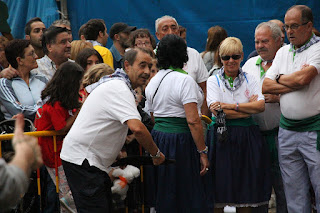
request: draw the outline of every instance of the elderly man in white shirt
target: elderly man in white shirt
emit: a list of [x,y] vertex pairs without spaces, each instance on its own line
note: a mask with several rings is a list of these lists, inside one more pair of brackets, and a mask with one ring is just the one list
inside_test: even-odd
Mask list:
[[295,5],[287,10],[284,20],[285,22],[285,27],[290,44],[281,48],[277,53],[272,65],[268,71],[265,78],[262,89],[264,93],[280,94],[280,106],[282,115],[280,121],[278,150],[279,154],[279,161],[287,202],[288,212],[311,212],[310,196],[309,189],[311,184],[315,192],[316,207],[318,212],[320,212],[320,184],[319,180],[320,174],[320,93],[320,51],[320,38],[314,35],[312,31],[313,23],[313,17],[311,9],[304,5]]
[[[187,48],[188,60],[184,67],[183,68],[196,82],[201,88],[204,94],[204,101],[202,105],[201,112],[205,115],[209,115],[209,111],[207,107],[206,100],[206,82],[209,76],[208,71],[198,51],[192,48],[188,47]],[[171,16],[166,15],[159,18],[155,21],[156,35],[157,39],[160,40],[166,35],[169,34],[174,34],[180,36],[178,24],[175,18]]]
[[[276,194],[276,207],[278,213],[286,213],[287,211],[286,201],[283,186],[282,179],[279,166],[277,149],[276,146],[277,142],[280,117],[281,116],[279,101],[279,95],[269,94],[264,94],[265,98],[265,111],[261,113],[252,115],[254,119],[258,124],[264,139],[268,145],[270,154],[271,166],[271,179],[272,185]],[[281,40],[282,32],[279,26],[276,23],[270,22],[263,22],[258,25],[255,30],[255,47],[259,55],[251,58],[245,63],[242,69],[256,78],[257,81],[260,82],[260,89],[262,89],[262,85],[268,70],[271,66],[274,58],[281,45]],[[265,206],[266,212],[269,206]]]
[[111,76],[104,76],[100,81],[86,89],[90,94],[84,103],[80,112],[72,127],[64,140],[62,150],[60,155],[67,179],[78,211],[83,212],[111,212],[111,182],[109,177],[107,168],[113,163],[124,144],[129,127],[138,141],[151,155],[156,166],[164,161],[164,156],[155,144],[148,130],[143,124],[135,103],[135,94],[134,89],[145,84],[149,78],[152,63],[151,50],[141,49],[133,49],[125,53],[124,60],[124,69],[117,69],[115,73]]

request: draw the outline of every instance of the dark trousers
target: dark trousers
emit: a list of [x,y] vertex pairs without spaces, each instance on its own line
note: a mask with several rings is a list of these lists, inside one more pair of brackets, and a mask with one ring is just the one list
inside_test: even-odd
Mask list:
[[43,206],[42,213],[53,213],[60,212],[59,200],[59,196],[56,192],[56,187],[49,174],[45,166],[42,166],[40,170],[41,170],[41,177],[43,181],[42,182],[43,186],[42,187],[43,194],[44,195],[42,198],[43,202]]
[[91,212],[100,213],[107,213],[111,212],[111,205],[112,201],[111,192],[111,181],[107,173],[93,166],[90,166],[86,158],[81,165],[78,165],[64,161],[62,159],[62,163],[69,186],[70,186],[77,210],[80,213],[93,213]]

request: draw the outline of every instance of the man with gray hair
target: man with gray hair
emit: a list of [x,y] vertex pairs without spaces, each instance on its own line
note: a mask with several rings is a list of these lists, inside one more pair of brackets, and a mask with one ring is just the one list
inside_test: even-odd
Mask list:
[[281,114],[278,141],[279,162],[287,201],[288,212],[292,213],[311,212],[310,195],[309,190],[311,183],[315,193],[316,207],[318,212],[320,212],[320,137],[320,49],[320,38],[314,35],[312,31],[313,25],[313,17],[311,9],[304,5],[295,5],[287,10],[284,19],[285,23],[284,27],[286,31],[290,44],[285,46],[278,51],[272,65],[266,74],[262,89],[263,93],[280,94],[280,102]]
[[141,86],[145,85],[149,78],[152,65],[152,51],[147,49],[134,48],[125,53],[124,58],[124,69],[118,69],[112,75],[102,77],[97,83],[87,86],[86,89],[90,94],[84,103],[72,127],[63,141],[63,147],[60,155],[64,169],[78,212],[88,213],[95,212],[112,212],[111,207],[112,200],[111,195],[111,181],[108,174],[111,171],[108,169],[115,160],[125,142],[128,130],[130,129],[139,143],[149,152],[153,160],[154,165],[159,165],[164,161],[165,157],[157,147],[145,125],[141,122],[141,118],[136,106],[134,89]]
[[[254,120],[258,123],[264,140],[268,145],[270,153],[271,167],[271,175],[272,185],[276,194],[276,203],[277,213],[283,213],[287,212],[286,202],[280,170],[279,166],[277,149],[276,146],[277,141],[280,117],[279,95],[268,94],[264,94],[265,98],[265,111],[261,113],[253,115]],[[255,28],[255,46],[256,50],[259,55],[249,59],[242,68],[246,72],[254,76],[259,83],[261,88],[267,71],[271,66],[274,58],[282,43],[281,33],[282,34],[280,27],[276,23],[270,22],[262,22]]]
[[[209,115],[209,111],[207,107],[206,100],[206,82],[208,78],[208,70],[207,70],[203,61],[198,51],[192,48],[188,47],[187,46],[188,59],[189,57],[188,61],[183,68],[198,84],[201,88],[204,94],[204,102],[201,108],[201,112],[205,115]],[[170,34],[174,34],[180,36],[179,27],[179,26],[175,18],[171,16],[166,15],[159,18],[155,21],[156,38],[160,41],[165,35]]]
[[[284,25],[282,21],[275,19],[267,21],[270,22],[277,24],[280,27],[281,31],[281,46],[287,45],[284,43],[285,39],[285,32],[283,28]],[[255,50],[253,51],[248,55],[247,60],[249,60],[251,58],[259,55],[257,51],[258,50]]]
[[63,28],[67,28],[70,38],[70,42],[71,41],[73,40],[71,26],[70,21],[66,19],[58,19],[60,20],[55,20],[52,24],[51,26],[61,27]]

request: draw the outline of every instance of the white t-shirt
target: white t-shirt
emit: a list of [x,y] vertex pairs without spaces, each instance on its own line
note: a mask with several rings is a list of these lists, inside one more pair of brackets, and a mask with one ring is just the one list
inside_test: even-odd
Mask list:
[[[253,119],[257,122],[259,126],[262,131],[271,130],[279,126],[279,123],[281,114],[280,107],[279,103],[265,103],[265,111],[260,113],[256,114],[253,115]],[[260,65],[256,63],[259,58],[260,60],[260,56],[256,56],[251,58],[246,62],[242,68],[243,70],[244,71],[253,76],[256,80],[256,81],[260,82],[260,89],[262,92],[262,86],[265,75],[261,78],[261,72]]]
[[[159,86],[159,84],[164,75],[172,70],[169,69],[165,70],[160,70],[151,80],[147,86],[145,92],[147,101],[146,102],[147,109],[152,112],[155,117],[179,117],[184,118],[186,117],[184,109],[184,105],[188,103],[197,103],[198,108],[198,112],[200,113],[200,109],[204,99],[203,94],[201,89],[192,78],[188,75],[184,74],[174,71],[168,74],[163,80]],[[154,95],[156,90],[160,86],[155,96]]]
[[223,81],[220,79],[218,74],[213,76],[209,76],[207,83],[207,100],[208,108],[212,103],[217,102],[219,102],[231,104],[240,103],[247,103],[249,102],[249,98],[253,95],[258,95],[258,100],[264,100],[264,96],[262,95],[261,90],[259,86],[259,82],[251,75],[247,73],[244,73],[246,77],[244,81],[238,89],[234,91],[230,91],[225,85]]
[[208,71],[198,51],[192,48],[188,47],[187,48],[188,60],[183,69],[184,70],[198,83],[206,82],[209,76]]
[[135,119],[142,120],[136,106],[134,97],[125,82],[118,80],[111,80],[99,85],[88,97],[84,103],[72,127],[64,140],[60,156],[64,160],[79,165],[86,159],[88,160],[90,165],[98,168],[103,171],[107,172],[107,168],[113,163],[120,151],[125,141],[126,135],[127,137],[128,128],[125,122],[131,119]]
[[[280,95],[280,106],[283,116],[289,119],[295,119],[299,120],[314,116],[320,113],[320,77],[318,74],[310,83],[309,85],[305,86],[301,89],[288,93]],[[290,74],[297,71],[301,70],[304,65],[311,65],[315,67],[320,74],[320,42],[312,45],[307,49],[299,53],[297,52],[294,57],[293,51],[290,51],[290,45],[287,45],[281,48],[277,53],[273,62],[266,75],[266,78],[271,78],[269,79],[275,80],[278,74]]]

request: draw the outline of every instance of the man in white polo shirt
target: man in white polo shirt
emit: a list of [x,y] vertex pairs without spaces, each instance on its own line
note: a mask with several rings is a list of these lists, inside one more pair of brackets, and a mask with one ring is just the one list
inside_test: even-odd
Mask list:
[[262,89],[264,93],[280,94],[280,106],[282,115],[280,121],[278,150],[279,154],[279,162],[284,185],[285,193],[287,202],[288,212],[292,213],[311,212],[310,195],[309,193],[310,181],[315,192],[316,204],[317,211],[320,212],[320,147],[320,44],[320,38],[315,36],[312,31],[313,23],[313,17],[311,9],[304,5],[295,5],[287,10],[284,20],[286,25],[284,25],[290,44],[281,48],[277,53],[272,65],[267,72]]
[[90,94],[84,103],[72,127],[63,142],[63,146],[60,155],[67,179],[78,211],[81,212],[111,212],[110,206],[111,200],[111,183],[108,173],[108,168],[115,160],[124,144],[127,134],[129,128],[133,133],[140,144],[150,153],[153,158],[153,164],[158,165],[164,161],[164,156],[155,144],[150,134],[147,129],[142,123],[135,101],[135,94],[134,89],[145,84],[149,78],[150,72],[152,65],[152,51],[143,49],[133,49],[125,53],[124,60],[124,69],[117,69],[115,73],[110,76],[103,77],[100,81],[86,88]]
[[[205,115],[210,115],[209,110],[206,103],[206,83],[209,76],[208,70],[206,68],[201,56],[200,55],[198,51],[192,48],[188,47],[187,48],[188,60],[183,69],[185,71],[192,77],[201,88],[204,94],[204,102],[201,108],[201,112]],[[170,34],[174,34],[180,36],[179,27],[179,26],[175,18],[171,16],[166,15],[159,18],[155,21],[156,38],[160,41],[165,35]]]
[[[282,179],[279,166],[277,149],[276,146],[277,142],[280,117],[281,116],[279,101],[279,95],[269,94],[263,94],[265,97],[265,111],[261,113],[253,115],[253,119],[258,123],[263,138],[269,149],[271,166],[271,182],[276,195],[276,203],[277,213],[286,213],[287,209]],[[260,83],[260,88],[262,88],[262,84],[265,78],[266,73],[271,66],[274,58],[277,52],[282,45],[282,32],[279,26],[275,22],[263,22],[258,25],[255,30],[255,46],[256,50],[259,55],[251,58],[246,62],[242,68],[244,71],[254,76]],[[264,206],[266,213],[268,208],[268,205]]]

